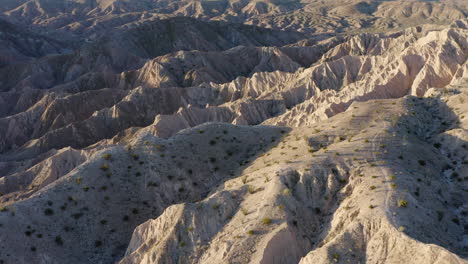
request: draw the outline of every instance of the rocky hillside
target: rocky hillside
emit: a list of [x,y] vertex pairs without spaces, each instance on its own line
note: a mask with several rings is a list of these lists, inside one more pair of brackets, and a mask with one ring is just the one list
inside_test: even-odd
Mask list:
[[33,263],[276,263],[280,264],[299,263],[468,263],[466,185],[468,170],[468,23],[464,1],[347,1],[245,0],[175,1],[87,0],[83,1],[7,0],[0,7],[0,201],[0,264]]
[[250,24],[270,28],[314,33],[333,32],[340,31],[346,32],[372,29],[377,31],[403,27],[425,23],[450,23],[455,20],[465,18],[467,13],[467,5],[465,1],[451,0],[429,1],[383,1],[333,0],[329,1],[305,0],[143,0],[137,1],[123,0],[5,0],[0,9],[4,16],[11,20],[29,27],[55,35],[52,30],[59,30],[61,36],[75,37],[80,36],[92,37],[105,29],[120,27],[131,27],[144,21],[150,21],[179,16],[192,17],[207,21],[221,21]]

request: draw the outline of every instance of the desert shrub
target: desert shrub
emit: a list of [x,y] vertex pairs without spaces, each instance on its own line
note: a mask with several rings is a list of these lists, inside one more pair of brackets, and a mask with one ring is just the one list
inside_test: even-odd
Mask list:
[[442,211],[437,211],[437,215],[438,221],[442,221],[442,220],[444,216],[444,212]]
[[397,203],[398,207],[407,207],[408,203],[407,201],[403,199],[399,199]]
[[100,169],[104,171],[107,171],[109,169],[109,165],[106,163],[104,163],[101,167]]
[[243,176],[241,179],[243,184],[246,184],[248,181],[248,176]]
[[332,256],[335,262],[339,261],[339,254],[337,253],[333,253],[333,255]]
[[158,187],[158,184],[155,182],[151,181],[149,182],[148,182],[147,186],[150,187]]
[[72,214],[72,216],[74,219],[78,219],[82,217],[83,215],[83,213],[74,213],[76,214]]
[[376,186],[370,186],[370,190],[372,190],[376,189]]
[[62,236],[56,236],[55,239],[55,243],[60,246],[63,245],[63,241],[61,237]]
[[50,216],[54,214],[54,213],[53,209],[49,208],[48,208],[44,210],[44,214],[48,216]]
[[254,230],[251,230],[247,231],[247,234],[250,235],[254,235],[255,233],[255,231]]
[[269,218],[264,218],[263,217],[262,222],[264,225],[268,225],[271,224],[272,220]]
[[107,153],[103,155],[103,158],[106,160],[110,160],[112,156],[111,154]]

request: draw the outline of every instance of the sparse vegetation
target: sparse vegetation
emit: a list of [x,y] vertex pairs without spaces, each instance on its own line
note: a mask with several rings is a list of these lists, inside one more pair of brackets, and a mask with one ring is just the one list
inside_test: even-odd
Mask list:
[[254,194],[257,190],[254,186],[250,185],[248,188],[249,195],[250,194]]
[[269,218],[264,218],[263,217],[262,222],[264,225],[268,225],[271,224],[272,220]]
[[49,208],[48,208],[44,210],[44,214],[48,216],[50,216],[54,214],[54,213],[53,209]]
[[62,236],[56,236],[55,239],[55,243],[60,246],[62,246],[64,243],[61,237]]
[[408,203],[407,201],[403,199],[399,199],[397,203],[398,207],[407,207]]
[[104,163],[101,167],[100,169],[104,171],[107,171],[109,169],[109,165],[106,163]]

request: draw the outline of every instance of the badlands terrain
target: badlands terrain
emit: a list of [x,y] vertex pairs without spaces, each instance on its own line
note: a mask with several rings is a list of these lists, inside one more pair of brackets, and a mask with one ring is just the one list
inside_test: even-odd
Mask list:
[[419,1],[291,0],[0,0],[0,264],[160,263],[165,264],[259,263],[263,264],[378,263],[452,264],[468,263],[468,35],[468,2],[460,0]]

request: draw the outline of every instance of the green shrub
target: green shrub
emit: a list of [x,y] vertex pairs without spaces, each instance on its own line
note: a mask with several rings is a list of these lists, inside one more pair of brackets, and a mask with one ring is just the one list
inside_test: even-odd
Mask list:
[[101,167],[100,169],[104,171],[107,171],[109,169],[109,165],[106,163],[104,163]]
[[241,179],[243,184],[246,184],[248,181],[248,176],[243,176]]
[[399,199],[397,203],[398,207],[407,207],[408,203],[407,201],[403,199]]
[[264,225],[268,225],[271,224],[272,220],[269,218],[264,218],[263,217],[262,222]]

